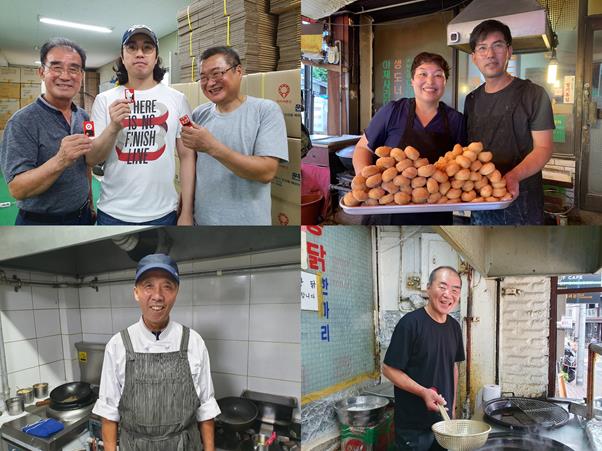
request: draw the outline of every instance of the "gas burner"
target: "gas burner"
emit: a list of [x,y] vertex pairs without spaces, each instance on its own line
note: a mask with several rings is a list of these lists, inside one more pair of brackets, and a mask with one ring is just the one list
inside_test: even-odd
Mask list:
[[94,406],[94,402],[87,405],[79,408],[68,410],[56,410],[48,406],[46,410],[46,416],[49,418],[53,418],[61,421],[67,424],[69,424],[77,421],[84,417],[89,416]]

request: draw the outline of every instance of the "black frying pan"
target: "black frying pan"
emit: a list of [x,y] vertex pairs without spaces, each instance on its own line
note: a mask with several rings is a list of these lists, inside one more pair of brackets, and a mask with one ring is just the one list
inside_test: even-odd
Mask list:
[[57,410],[67,410],[85,406],[95,401],[96,396],[92,390],[89,383],[83,382],[71,382],[59,386],[52,390],[50,394],[51,407]]
[[235,397],[227,397],[216,400],[222,413],[217,417],[217,421],[221,423],[226,428],[232,431],[240,432],[248,429],[252,426],[258,415],[258,409],[255,403],[245,398]]

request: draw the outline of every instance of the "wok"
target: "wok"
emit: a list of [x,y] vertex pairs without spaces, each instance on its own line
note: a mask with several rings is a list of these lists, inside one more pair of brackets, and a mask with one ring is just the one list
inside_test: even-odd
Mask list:
[[352,159],[355,148],[355,145],[351,145],[337,151],[336,154],[343,165],[346,169],[353,170],[353,166]]
[[248,429],[252,426],[258,415],[258,408],[255,403],[246,398],[234,397],[226,397],[218,400],[217,401],[221,411],[216,420],[226,428],[235,432],[240,432]]
[[70,382],[59,386],[52,390],[50,394],[51,406],[53,409],[60,410],[68,410],[84,406],[90,404],[95,401],[96,396],[92,390],[90,384],[85,382]]

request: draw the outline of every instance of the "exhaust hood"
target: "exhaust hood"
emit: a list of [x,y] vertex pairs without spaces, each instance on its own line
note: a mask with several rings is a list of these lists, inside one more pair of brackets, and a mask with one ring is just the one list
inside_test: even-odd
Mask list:
[[514,53],[531,53],[549,51],[553,42],[551,29],[545,8],[536,0],[513,0],[509,1],[491,0],[474,0],[447,25],[447,44],[465,52],[471,53],[469,42],[470,34],[475,27],[484,20],[495,19],[505,24],[510,28],[513,40],[512,45]]

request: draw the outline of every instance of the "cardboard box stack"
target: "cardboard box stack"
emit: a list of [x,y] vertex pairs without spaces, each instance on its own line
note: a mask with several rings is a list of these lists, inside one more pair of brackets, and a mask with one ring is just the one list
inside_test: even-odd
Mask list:
[[300,0],[287,1],[281,0],[270,0],[270,13],[278,15],[278,24],[276,44],[279,51],[279,56],[277,70],[285,70],[299,68],[300,54],[301,21],[300,12]]
[[[276,176],[272,183],[272,221],[274,225],[300,225],[301,221],[300,202],[301,157],[300,74],[298,69],[291,70],[252,74],[243,76],[242,93],[256,97],[273,100],[281,107],[285,120],[288,139],[289,161],[281,163]],[[192,108],[209,101],[203,96],[198,83],[182,83],[172,85],[173,88],[185,94]]]
[[8,121],[13,114],[21,108],[31,103],[40,95],[41,89],[41,82],[36,68],[22,67],[0,67],[0,136],[3,136],[3,131]]
[[192,81],[198,79],[198,60],[201,53],[209,47],[220,45],[228,45],[232,47],[239,53],[243,65],[247,73],[263,72],[275,70],[277,62],[277,49],[275,45],[276,26],[277,18],[269,13],[268,0],[198,0],[177,13],[180,69],[183,81]]
[[84,109],[89,114],[91,114],[92,105],[96,96],[99,92],[99,74],[94,71],[85,71],[80,90],[74,99],[74,103]]

